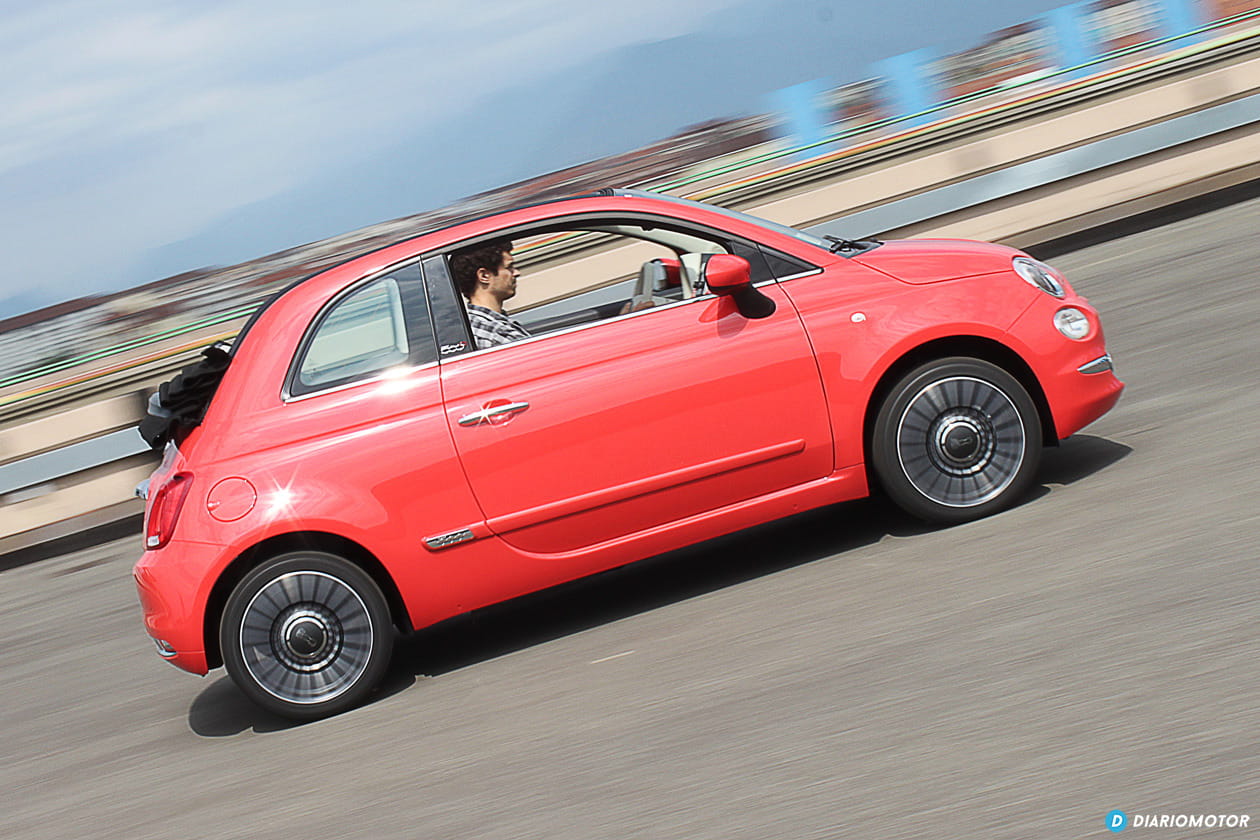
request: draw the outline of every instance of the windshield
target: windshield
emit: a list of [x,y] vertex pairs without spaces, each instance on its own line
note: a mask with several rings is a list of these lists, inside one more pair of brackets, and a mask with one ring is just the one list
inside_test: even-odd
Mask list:
[[798,240],[824,250],[830,250],[831,246],[829,242],[816,236],[794,228],[744,213],[726,208],[665,194],[633,189],[615,190],[618,195],[652,198],[706,209],[734,219],[738,219]]

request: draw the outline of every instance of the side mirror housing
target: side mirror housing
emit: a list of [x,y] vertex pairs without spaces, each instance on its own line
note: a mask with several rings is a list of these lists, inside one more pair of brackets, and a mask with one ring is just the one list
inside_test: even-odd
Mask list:
[[776,311],[776,303],[752,285],[750,264],[744,258],[728,254],[709,254],[704,261],[702,272],[709,291],[719,296],[731,297],[741,315],[750,319],[758,319],[768,317]]

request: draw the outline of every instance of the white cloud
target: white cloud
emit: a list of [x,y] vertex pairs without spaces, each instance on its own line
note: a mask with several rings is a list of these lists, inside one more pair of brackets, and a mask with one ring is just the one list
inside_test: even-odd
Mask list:
[[[340,159],[389,147],[402,128],[453,117],[492,92],[577,64],[606,49],[685,33],[708,14],[737,0],[641,0],[635,4],[595,5],[583,0],[494,0],[478,2],[380,0],[355,4],[257,3],[237,0],[201,5],[142,0],[80,1],[25,5],[0,19],[0,244],[13,270],[2,283],[35,282],[63,297],[84,293],[85,276],[111,283],[121,266],[149,247],[184,238],[230,210],[295,187]],[[6,177],[22,184],[23,190],[2,190]],[[70,231],[77,247],[63,247]],[[18,289],[0,287],[0,299]]]
[[662,0],[597,9],[575,0],[465,4],[385,2],[324,7],[314,15],[309,4],[219,3],[190,12],[183,6],[137,0],[116,4],[76,3],[36,7],[0,28],[0,80],[0,95],[7,106],[0,114],[0,131],[11,151],[0,160],[0,169],[11,168],[59,150],[72,150],[89,135],[102,142],[188,125],[202,125],[225,133],[243,130],[263,113],[276,130],[320,124],[341,113],[374,125],[421,106],[441,116],[496,86],[518,82],[582,61],[594,53],[627,43],[676,34],[723,2],[691,3],[683,13]]

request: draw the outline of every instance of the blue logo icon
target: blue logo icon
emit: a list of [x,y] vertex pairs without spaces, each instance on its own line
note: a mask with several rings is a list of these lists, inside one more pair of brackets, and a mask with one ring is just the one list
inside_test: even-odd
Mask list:
[[1123,811],[1117,810],[1113,810],[1106,815],[1106,825],[1109,830],[1115,833],[1119,833],[1125,829],[1128,823],[1127,815]]

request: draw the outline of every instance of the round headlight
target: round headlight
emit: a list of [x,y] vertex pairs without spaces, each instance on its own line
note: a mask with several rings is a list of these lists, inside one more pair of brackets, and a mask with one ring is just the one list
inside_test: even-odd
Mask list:
[[1065,293],[1064,288],[1057,278],[1053,269],[1044,263],[1028,257],[1015,257],[1012,261],[1013,270],[1025,281],[1047,293],[1059,298],[1063,297]]
[[1054,316],[1054,323],[1059,332],[1069,339],[1076,340],[1083,340],[1089,336],[1091,329],[1089,320],[1085,313],[1075,307],[1067,307],[1057,311]]

